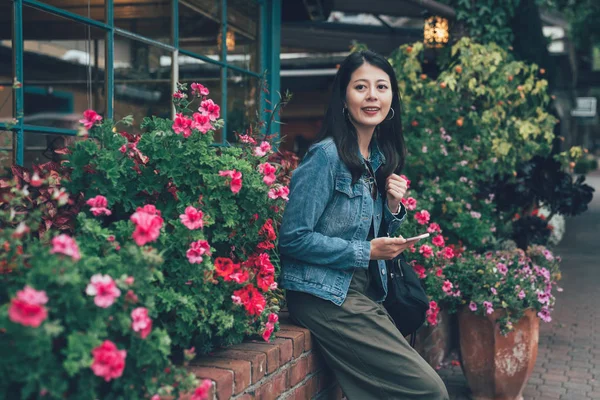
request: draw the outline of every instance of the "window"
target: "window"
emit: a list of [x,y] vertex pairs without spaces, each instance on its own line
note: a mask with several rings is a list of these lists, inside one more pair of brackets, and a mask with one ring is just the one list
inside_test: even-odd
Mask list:
[[76,139],[79,118],[84,110],[92,108],[105,117],[117,120],[132,113],[138,127],[143,117],[149,115],[172,116],[171,96],[175,89],[175,80],[188,83],[199,82],[209,87],[211,99],[220,105],[225,126],[215,139],[221,144],[235,141],[234,133],[244,130],[264,108],[259,102],[273,99],[259,91],[263,71],[268,70],[266,78],[274,94],[278,89],[278,52],[281,0],[10,0],[0,2],[0,167],[14,162],[27,166],[57,158],[53,151]]

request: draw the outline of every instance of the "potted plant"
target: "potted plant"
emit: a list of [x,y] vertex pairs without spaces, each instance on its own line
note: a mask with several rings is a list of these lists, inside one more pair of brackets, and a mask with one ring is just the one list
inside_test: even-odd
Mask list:
[[539,319],[549,323],[555,301],[554,292],[562,290],[556,285],[560,277],[559,265],[560,259],[543,246],[530,246],[526,251],[516,248],[509,250],[491,251],[484,254],[466,252],[453,263],[445,267],[443,289],[453,301],[453,306],[457,308],[460,337],[460,351],[463,371],[473,394],[473,399],[522,399],[522,393],[536,361],[539,335]]

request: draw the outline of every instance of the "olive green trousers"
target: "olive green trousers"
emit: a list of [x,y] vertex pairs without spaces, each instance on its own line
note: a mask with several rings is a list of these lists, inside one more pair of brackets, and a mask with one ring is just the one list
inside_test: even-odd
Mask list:
[[287,290],[288,309],[292,319],[300,325],[310,330],[317,343],[327,365],[331,368],[348,400],[398,399],[443,400],[449,399],[444,383],[436,372],[409,344],[396,327],[383,305],[372,300],[369,294],[370,275],[367,269],[356,269],[349,290],[347,297],[342,305],[338,306],[331,302],[306,293]]

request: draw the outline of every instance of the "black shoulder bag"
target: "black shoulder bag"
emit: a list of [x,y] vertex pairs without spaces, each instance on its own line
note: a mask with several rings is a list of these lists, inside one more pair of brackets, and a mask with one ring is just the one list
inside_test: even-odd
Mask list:
[[403,253],[391,260],[386,261],[388,281],[388,293],[386,299],[383,304],[386,309],[394,321],[397,327],[404,336],[411,334],[411,346],[414,346],[415,333],[422,325],[425,321],[429,303],[428,298],[417,275],[414,271],[410,264],[407,263]]

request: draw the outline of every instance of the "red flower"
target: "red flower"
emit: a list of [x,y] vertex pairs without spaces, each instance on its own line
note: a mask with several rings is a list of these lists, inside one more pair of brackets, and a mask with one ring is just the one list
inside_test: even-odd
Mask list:
[[263,312],[266,305],[266,301],[262,294],[251,284],[247,284],[244,288],[234,291],[233,296],[239,300],[239,301],[244,307],[249,315],[259,315]]
[[268,219],[259,231],[259,234],[265,236],[267,240],[274,241],[277,237],[273,227],[273,221],[272,219]]
[[218,257],[214,262],[216,274],[220,276],[227,280],[235,271],[237,269],[236,266],[230,258]]
[[430,233],[441,232],[441,228],[440,228],[439,224],[435,223],[431,223],[427,229],[428,232]]
[[220,106],[214,103],[213,100],[208,99],[201,102],[201,106],[198,110],[201,114],[206,115],[210,118],[211,122],[217,120],[220,116]]
[[450,247],[445,247],[442,251],[442,255],[445,259],[449,259],[447,260],[454,258],[455,255],[453,249]]
[[47,310],[43,305],[47,303],[48,299],[45,291],[38,291],[29,286],[25,286],[23,290],[18,291],[15,298],[11,299],[11,304],[8,310],[9,319],[15,323],[36,328],[40,326],[43,321],[47,318]]
[[79,122],[83,124],[85,128],[89,130],[90,129],[96,124],[102,121],[102,117],[97,113],[93,110],[89,109],[83,112],[83,119],[79,120]]
[[118,350],[115,344],[109,340],[105,340],[101,345],[92,350],[93,362],[91,368],[95,375],[103,377],[107,382],[115,378],[119,378],[122,374],[125,366],[126,350]]
[[183,114],[179,113],[178,115],[177,113],[172,126],[173,131],[177,134],[183,133],[184,138],[188,138],[191,134],[192,120],[184,116]]
[[442,235],[437,235],[439,236],[434,237],[432,241],[433,244],[439,247],[443,247],[445,244],[445,243],[444,239]]
[[426,258],[428,258],[432,256],[433,255],[433,251],[431,247],[427,245],[422,245],[419,250],[419,254],[420,253]]
[[415,264],[413,267],[413,269],[420,279],[424,279],[426,276],[426,271],[423,265]]
[[436,302],[434,301],[430,301],[429,306],[429,308],[426,313],[427,320],[429,324],[433,326],[437,325],[437,317],[440,310]]
[[192,116],[193,120],[191,124],[191,128],[199,131],[204,134],[208,132],[209,130],[214,129],[214,128],[211,123],[209,116],[200,114],[201,113],[194,113]]
[[235,170],[231,170],[219,171],[219,175],[223,177],[230,177],[231,179],[230,186],[231,190],[233,193],[237,193],[241,190],[242,184],[242,173],[233,169]]

